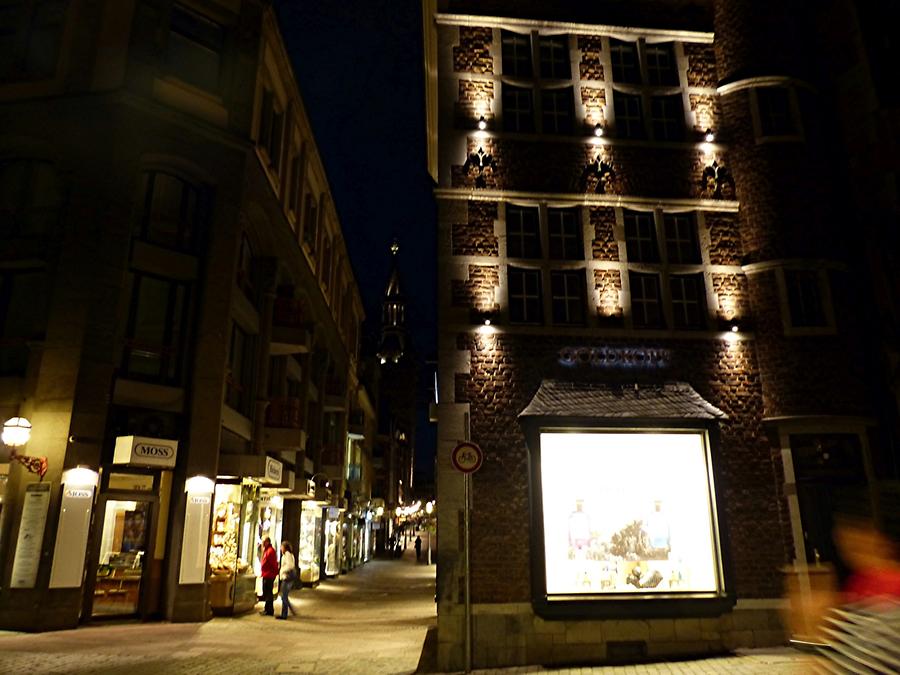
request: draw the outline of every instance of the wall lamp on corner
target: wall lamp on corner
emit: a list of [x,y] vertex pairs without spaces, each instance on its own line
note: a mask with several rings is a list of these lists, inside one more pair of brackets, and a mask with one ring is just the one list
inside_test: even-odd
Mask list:
[[482,115],[478,121],[477,126],[479,130],[483,131],[487,129],[487,122],[484,116]]
[[714,142],[716,137],[715,134],[711,128],[708,128],[704,134],[704,138],[705,142],[710,143]]
[[599,137],[603,136],[604,132],[604,130],[602,124],[598,122],[594,127],[593,134],[594,132],[594,136]]

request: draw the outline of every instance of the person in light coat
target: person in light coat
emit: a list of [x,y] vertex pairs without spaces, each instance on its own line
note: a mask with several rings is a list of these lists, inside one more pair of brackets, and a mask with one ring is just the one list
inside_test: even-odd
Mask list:
[[291,544],[284,540],[281,545],[281,554],[279,576],[280,584],[281,606],[281,615],[275,618],[286,620],[289,610],[292,616],[297,615],[290,601],[289,593],[298,580],[297,570],[295,557],[292,550]]

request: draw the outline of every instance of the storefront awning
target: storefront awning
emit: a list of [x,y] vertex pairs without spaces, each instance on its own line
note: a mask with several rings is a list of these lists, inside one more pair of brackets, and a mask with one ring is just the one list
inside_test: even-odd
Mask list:
[[614,418],[673,419],[727,419],[727,415],[704,399],[689,384],[682,382],[670,382],[658,385],[629,384],[615,385],[596,383],[544,380],[534,397],[518,417],[571,417],[605,419]]

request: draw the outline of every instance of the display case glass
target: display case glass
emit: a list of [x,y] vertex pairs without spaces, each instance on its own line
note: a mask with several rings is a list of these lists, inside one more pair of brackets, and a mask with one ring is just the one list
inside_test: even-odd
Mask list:
[[256,576],[252,566],[255,551],[259,487],[252,483],[236,484],[218,483],[216,487],[212,518],[212,531],[209,560],[211,569],[210,584],[210,601],[214,611],[245,611],[256,604],[255,582]]
[[297,551],[297,557],[301,583],[314,584],[318,582],[320,577],[320,563],[321,523],[322,509],[315,501],[303,501],[301,509],[300,532]]
[[253,558],[253,565],[254,571],[257,576],[256,587],[257,596],[262,596],[261,564],[262,540],[268,537],[276,551],[280,551],[280,546],[282,539],[283,499],[276,491],[263,488],[260,492],[258,507],[258,514],[256,530],[256,545]]
[[541,433],[540,483],[542,508],[546,586],[547,597],[595,595],[625,597],[712,595],[722,590],[722,577],[713,496],[713,482],[709,464],[706,435],[703,431],[667,432],[565,432]]
[[334,576],[338,574],[340,570],[339,565],[339,559],[341,547],[341,539],[340,520],[328,518],[325,522],[325,529],[324,527],[325,539],[324,553],[325,561],[325,574],[328,576]]

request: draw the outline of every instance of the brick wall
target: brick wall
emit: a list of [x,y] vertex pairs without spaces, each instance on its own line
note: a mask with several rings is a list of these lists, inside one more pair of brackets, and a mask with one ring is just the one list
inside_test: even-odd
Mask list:
[[490,49],[493,38],[491,29],[482,27],[471,27],[461,26],[459,30],[459,45],[453,47],[453,61],[454,71],[481,74],[489,74],[494,72]]
[[595,260],[612,261],[618,262],[619,258],[618,244],[615,235],[615,209],[610,207],[590,207],[589,212],[590,223],[594,230],[594,238],[592,242],[592,255]]
[[455,307],[469,307],[479,312],[494,311],[498,308],[494,301],[495,289],[499,284],[499,266],[473,265],[468,265],[468,276],[466,280],[452,279],[451,296],[451,304]]
[[713,290],[718,300],[718,307],[716,313],[717,318],[724,323],[734,320],[745,321],[751,317],[746,275],[737,274],[711,273],[711,281]]
[[740,265],[743,254],[741,244],[741,235],[738,225],[738,219],[737,214],[707,212],[705,216],[705,222],[709,232],[710,245],[709,247],[710,263],[717,265]]
[[488,123],[494,119],[494,113],[492,106],[494,95],[494,82],[489,80],[472,80],[460,79],[458,98],[455,108],[456,126],[463,128],[476,128],[479,119],[483,116]]
[[600,36],[578,36],[577,41],[577,46],[581,53],[581,59],[579,65],[579,72],[582,80],[604,80],[604,69],[601,62],[602,42]]
[[706,87],[713,88],[717,86],[717,77],[715,53],[712,45],[692,43],[683,43],[683,49],[688,62],[687,75],[688,85],[692,87]]
[[617,270],[594,270],[594,287],[599,295],[599,303],[597,307],[597,314],[602,327],[621,327],[624,323],[624,311],[619,299],[622,288],[621,273]]
[[453,224],[451,230],[451,242],[453,255],[471,255],[498,256],[498,241],[494,233],[494,222],[497,218],[497,202],[468,201],[467,206],[467,224]]

